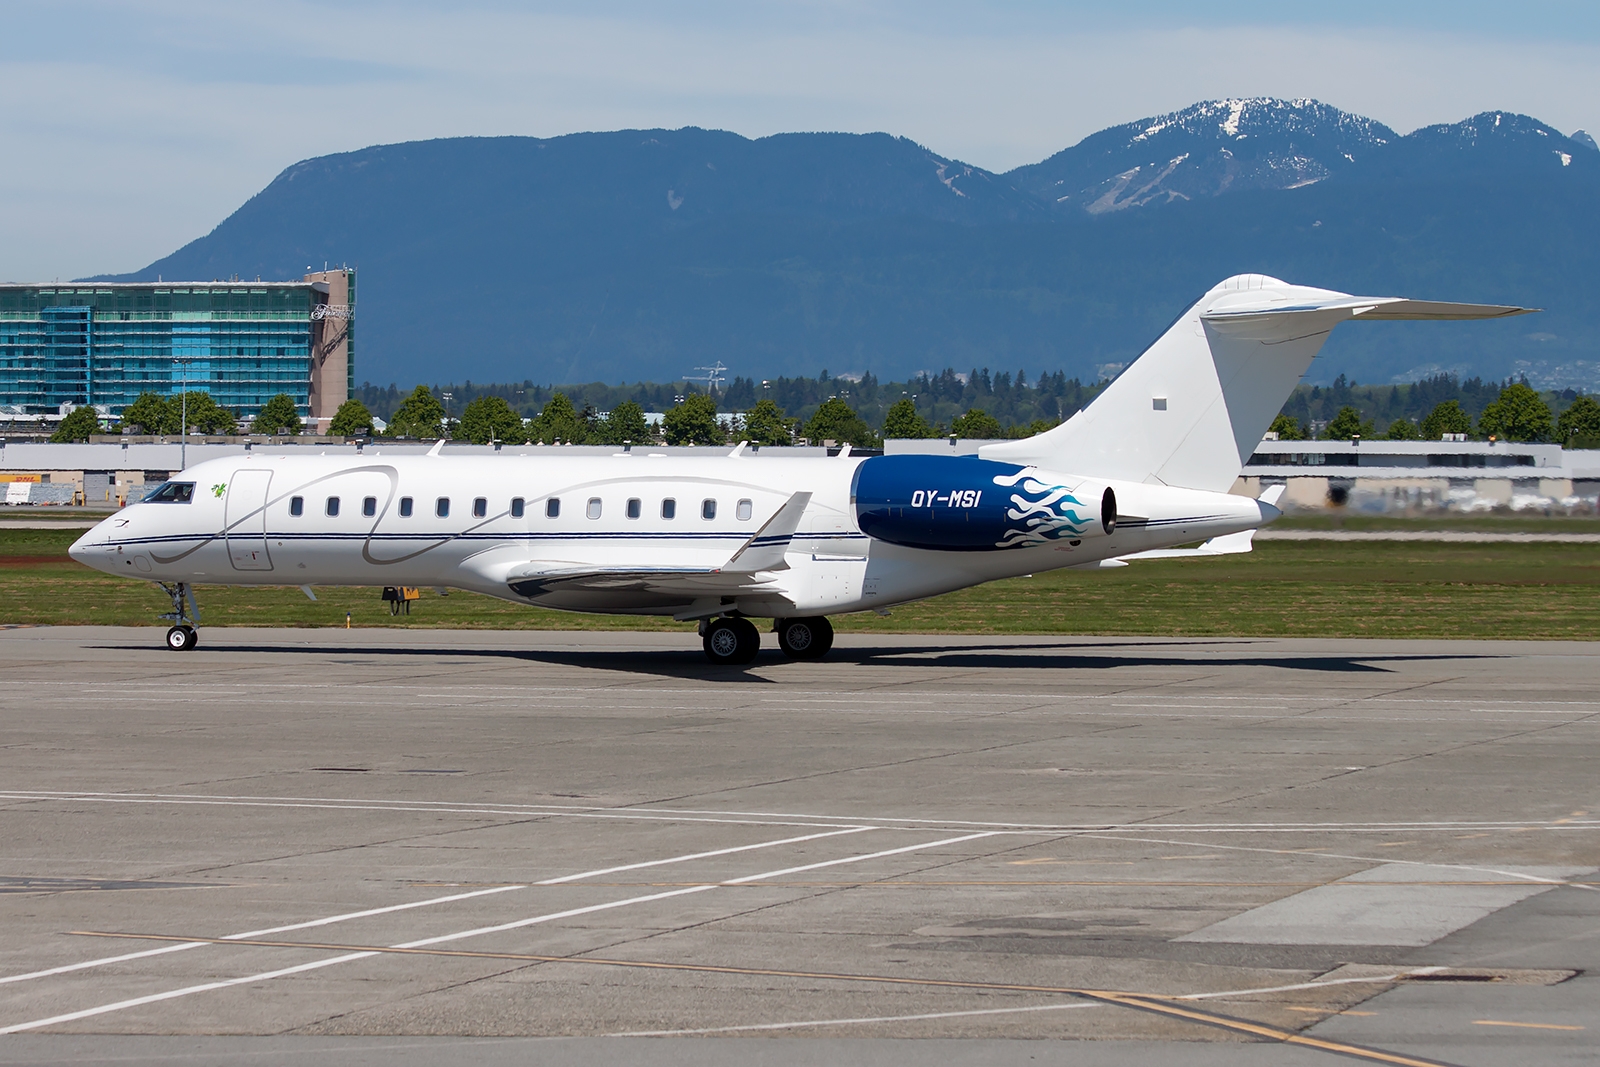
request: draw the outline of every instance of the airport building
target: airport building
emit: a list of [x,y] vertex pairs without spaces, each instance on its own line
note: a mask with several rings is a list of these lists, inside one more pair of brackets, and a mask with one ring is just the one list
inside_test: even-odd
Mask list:
[[299,282],[83,283],[43,285],[0,285],[0,406],[1,416],[58,415],[73,406],[92,405],[115,415],[146,391],[168,396],[186,389],[206,391],[222,406],[249,417],[276,393],[289,394],[305,418],[328,420],[353,390],[355,270],[339,269],[308,274]]

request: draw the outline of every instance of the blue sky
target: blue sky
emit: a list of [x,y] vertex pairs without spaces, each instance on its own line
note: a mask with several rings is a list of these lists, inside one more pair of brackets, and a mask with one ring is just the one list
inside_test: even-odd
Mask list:
[[1600,130],[1600,4],[1556,0],[1286,4],[1235,0],[1226,6],[1151,0],[1139,4],[892,2],[741,2],[437,3],[285,0],[270,4],[64,0],[48,4],[0,0],[0,140],[6,147],[0,179],[0,280],[33,281],[135,269],[203,234],[295,160],[376,143],[454,135],[555,135],[582,130],[700,124],[755,136],[790,130],[886,131],[911,137],[946,155],[998,171],[1033,162],[1103,127],[1226,96],[1309,96],[1408,130],[1498,107],[1531,114],[1563,130]]

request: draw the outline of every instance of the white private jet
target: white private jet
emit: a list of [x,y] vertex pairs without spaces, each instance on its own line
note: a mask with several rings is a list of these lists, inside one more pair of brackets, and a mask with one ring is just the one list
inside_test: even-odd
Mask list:
[[317,584],[462,588],[521,603],[573,611],[669,616],[700,623],[705,653],[715,664],[747,664],[761,647],[752,617],[772,618],[782,652],[796,659],[820,658],[832,644],[831,614],[884,608],[997,579],[1068,567],[1118,566],[1130,558],[1247,550],[1249,532],[1281,514],[1271,503],[1229,493],[1245,462],[1334,326],[1346,320],[1483,319],[1521,314],[1532,309],[1356,296],[1241,274],[1207,292],[1089,406],[1042,435],[982,446],[977,456],[901,455],[782,459],[734,448],[727,456],[683,458],[635,450],[610,456],[448,456],[437,446],[426,455],[253,455],[200,462],[88,532],[70,548],[73,558],[106,572],[159,582],[172,600],[168,647],[186,651],[198,642],[192,583],[313,586]]

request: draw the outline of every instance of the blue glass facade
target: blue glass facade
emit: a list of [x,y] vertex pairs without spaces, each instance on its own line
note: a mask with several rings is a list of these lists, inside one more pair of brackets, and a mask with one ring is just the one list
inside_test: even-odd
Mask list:
[[[322,322],[313,322],[313,310],[326,299],[310,281],[289,283],[127,284],[28,286],[0,285],[0,405],[13,405],[28,413],[55,413],[62,404],[107,406],[115,414],[146,391],[168,396],[185,388],[208,391],[219,404],[242,415],[253,415],[272,395],[288,393],[304,415],[309,412],[313,352],[322,335]],[[351,358],[345,374],[354,374]]]

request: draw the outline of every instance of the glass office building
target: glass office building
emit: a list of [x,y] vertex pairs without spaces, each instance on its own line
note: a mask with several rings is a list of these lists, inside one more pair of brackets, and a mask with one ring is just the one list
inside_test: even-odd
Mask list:
[[[0,404],[30,414],[55,414],[64,405],[96,405],[118,413],[145,391],[171,396],[184,389],[208,391],[217,403],[242,415],[253,415],[271,396],[286,392],[305,416],[328,400],[342,402],[352,386],[354,271],[321,272],[301,282],[0,285]],[[313,367],[321,368],[336,347],[345,373],[320,388],[343,396],[322,398],[314,395]],[[335,274],[342,303],[330,309],[327,276]]]

